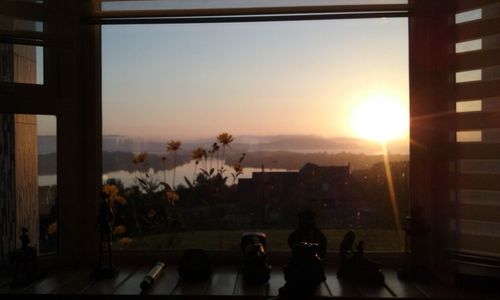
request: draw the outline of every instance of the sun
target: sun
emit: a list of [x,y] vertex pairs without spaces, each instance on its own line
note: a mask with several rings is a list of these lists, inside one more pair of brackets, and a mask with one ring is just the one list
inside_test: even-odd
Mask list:
[[385,142],[405,137],[408,133],[409,121],[408,111],[398,99],[387,95],[378,95],[368,97],[356,107],[351,116],[351,125],[354,132],[361,138],[374,141]]

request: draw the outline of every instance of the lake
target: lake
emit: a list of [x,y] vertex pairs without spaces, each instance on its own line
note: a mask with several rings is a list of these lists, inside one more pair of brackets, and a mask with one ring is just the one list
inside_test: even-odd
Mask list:
[[[119,171],[112,172],[106,173],[102,176],[104,183],[107,179],[114,178],[119,179],[123,182],[125,186],[130,186],[136,184],[136,180],[137,172]],[[176,184],[185,184],[184,176],[185,177],[192,181],[196,165],[194,160],[192,162],[176,167]],[[154,178],[160,181],[164,181],[165,177],[168,184],[172,184],[173,178],[173,168],[172,170],[152,172],[154,170],[150,170],[152,173]],[[39,186],[48,186],[57,184],[57,175],[38,175],[39,182]],[[244,168],[243,173],[238,178],[251,178],[253,172],[262,172],[261,168]],[[225,164],[222,164],[226,170],[224,174],[228,177],[228,184],[232,184],[233,180],[230,174],[234,172],[233,168]],[[275,172],[292,171],[292,170],[266,168],[265,172]],[[200,173],[200,168],[205,168],[204,163],[203,162],[198,164],[196,173]],[[219,167],[222,162],[223,161],[219,161]],[[214,162],[212,167],[216,167]]]

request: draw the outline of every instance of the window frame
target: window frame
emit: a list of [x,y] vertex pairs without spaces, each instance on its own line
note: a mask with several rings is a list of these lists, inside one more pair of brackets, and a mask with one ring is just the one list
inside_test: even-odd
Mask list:
[[[159,24],[212,23],[257,22],[272,21],[277,22],[303,20],[347,19],[403,17],[410,18],[410,4],[406,5],[351,5],[317,6],[282,8],[256,8],[211,10],[205,9],[181,10],[135,11],[95,12],[85,20],[100,34],[101,25]],[[165,249],[160,251],[129,251],[125,250],[115,252],[115,259],[124,262],[133,257],[134,261],[152,262],[153,257],[164,257],[168,262],[180,256],[182,251]],[[403,260],[404,253],[400,252],[370,253],[370,255],[393,266],[400,265]],[[234,251],[214,250],[208,252],[216,261],[237,263],[239,259],[239,253]],[[270,251],[270,257],[275,261],[286,263],[286,259],[289,255],[288,251]],[[331,252],[327,262],[337,264],[337,252]],[[99,76],[94,83],[101,89],[102,80]],[[99,54],[102,48],[99,44]],[[102,114],[100,118],[102,127]]]

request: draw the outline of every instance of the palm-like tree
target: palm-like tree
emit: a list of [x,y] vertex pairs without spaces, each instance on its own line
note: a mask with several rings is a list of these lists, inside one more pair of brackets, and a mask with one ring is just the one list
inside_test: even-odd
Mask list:
[[168,153],[173,153],[174,157],[173,180],[172,183],[172,189],[175,189],[175,178],[176,174],[177,158],[177,153],[181,146],[181,142],[172,140],[173,141],[168,142],[167,145],[166,149]]
[[234,141],[234,137],[231,135],[225,132],[220,134],[217,137],[218,142],[221,143],[222,147],[222,161],[224,161],[225,151],[226,147],[229,147],[229,144]]

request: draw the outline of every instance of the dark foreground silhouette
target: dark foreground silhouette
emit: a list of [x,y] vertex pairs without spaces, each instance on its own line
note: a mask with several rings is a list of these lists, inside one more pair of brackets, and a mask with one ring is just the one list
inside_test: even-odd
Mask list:
[[364,241],[359,241],[354,252],[353,248],[356,237],[354,231],[350,231],[345,234],[343,241],[341,242],[339,254],[340,254],[340,265],[337,274],[338,278],[348,280],[378,284],[384,284],[384,275],[380,270],[378,265],[364,256]]

